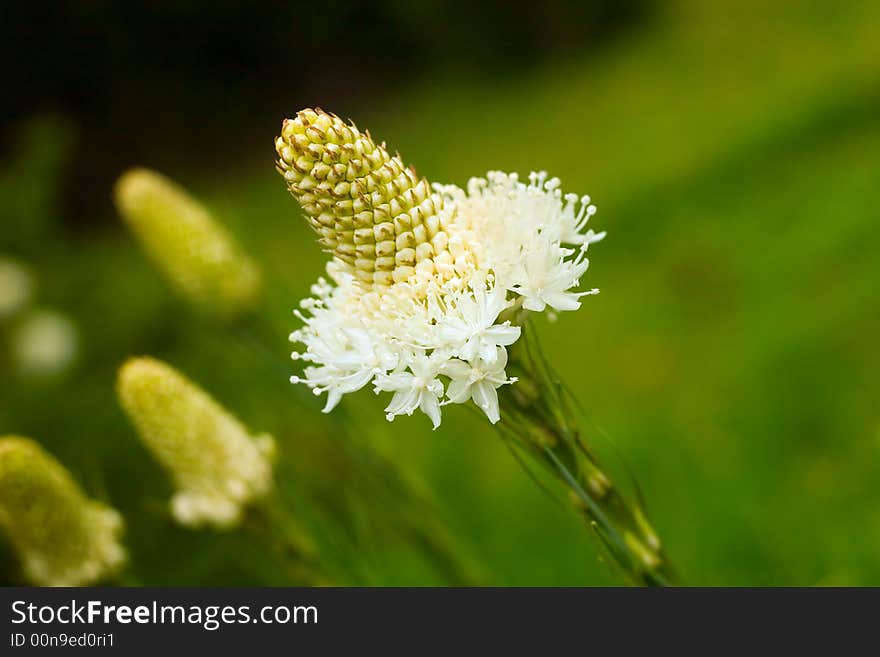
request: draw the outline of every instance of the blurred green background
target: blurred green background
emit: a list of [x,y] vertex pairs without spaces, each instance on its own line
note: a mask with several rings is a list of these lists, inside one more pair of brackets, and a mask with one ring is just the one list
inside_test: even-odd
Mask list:
[[[431,180],[462,184],[489,169],[548,171],[562,179],[564,190],[591,194],[600,211],[592,223],[610,234],[593,252],[585,285],[602,288],[580,311],[539,327],[551,360],[591,414],[586,434],[618,472],[636,474],[656,526],[687,583],[703,585],[880,585],[880,231],[880,3],[681,1],[667,3],[401,3],[253,7],[99,3],[3,8],[5,101],[0,178],[0,255],[25,264],[35,283],[30,307],[0,320],[0,432],[31,436],[60,458],[89,492],[123,511],[136,581],[153,584],[287,584],[279,556],[246,533],[193,532],[174,527],[165,508],[170,484],[139,443],[114,399],[115,371],[127,356],[146,353],[168,361],[206,388],[254,430],[274,433],[283,451],[278,480],[291,513],[310,529],[342,582],[413,585],[453,582],[405,530],[406,517],[429,510],[446,545],[482,583],[502,585],[604,585],[618,582],[575,515],[534,485],[483,418],[450,408],[437,432],[420,416],[384,423],[383,401],[366,391],[346,398],[337,417],[321,416],[320,401],[290,387],[287,334],[298,324],[289,312],[321,271],[324,258],[273,166],[272,140],[282,118],[305,106],[322,106],[367,127]],[[153,166],[187,186],[236,234],[263,267],[268,282],[260,350],[243,333],[192,315],[171,293],[112,210],[112,183],[132,165]],[[74,323],[78,354],[65,371],[46,373],[23,367],[16,337],[29,314],[50,307]],[[333,441],[353,441],[383,455],[424,498],[417,506],[365,481],[357,466],[336,464]],[[18,582],[14,555],[1,551],[0,583]]]

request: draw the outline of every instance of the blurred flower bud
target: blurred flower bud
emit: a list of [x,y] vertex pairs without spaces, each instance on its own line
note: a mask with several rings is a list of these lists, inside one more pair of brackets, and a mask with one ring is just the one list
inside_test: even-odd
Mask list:
[[171,504],[173,516],[179,523],[189,526],[211,525],[222,528],[237,525],[244,506],[266,495],[271,488],[274,441],[269,435],[252,437],[243,425],[205,392],[168,365],[151,358],[132,358],[120,369],[117,390],[120,403],[135,426],[143,443],[170,475],[176,488]]
[[2,257],[0,261],[0,320],[10,316],[24,307],[31,299],[33,284],[30,274],[24,265],[13,259]]
[[144,169],[133,169],[121,176],[116,185],[115,196],[117,208],[152,260],[184,298],[212,316],[229,319],[246,312],[256,303],[261,287],[261,275],[259,269],[229,232],[216,221],[206,208],[171,181],[158,173]]
[[37,310],[27,314],[16,327],[12,335],[12,353],[21,373],[28,376],[49,376],[63,372],[72,364],[76,357],[78,349],[78,338],[75,326],[69,318],[54,310]]
[[277,166],[291,193],[301,205],[309,223],[319,236],[319,242],[364,283],[390,284],[396,281],[405,281],[417,271],[428,274],[434,273],[434,258],[446,249],[448,239],[443,230],[444,199],[433,190],[426,179],[419,179],[414,170],[405,166],[399,155],[391,156],[383,144],[376,144],[370,135],[319,109],[305,109],[283,122],[281,134],[276,140]]
[[0,525],[19,557],[27,580],[36,585],[61,586],[76,586],[92,584],[112,575],[126,561],[126,553],[119,541],[123,526],[121,517],[115,510],[86,497],[62,465],[30,439],[13,436],[5,436],[0,439]]

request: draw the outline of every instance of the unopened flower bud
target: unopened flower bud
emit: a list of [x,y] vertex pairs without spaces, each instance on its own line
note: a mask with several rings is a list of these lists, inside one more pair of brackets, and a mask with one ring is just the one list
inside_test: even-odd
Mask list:
[[77,586],[93,584],[113,574],[126,561],[126,553],[119,540],[123,525],[120,515],[114,510],[85,496],[64,467],[32,440],[15,436],[5,436],[0,439],[0,527],[8,537],[21,562],[24,574],[28,581],[36,585],[53,586]]
[[383,144],[376,144],[368,133],[361,133],[355,126],[319,109],[305,109],[283,122],[281,134],[276,140],[277,169],[283,175],[289,190],[301,205],[309,223],[318,235],[320,244],[335,255],[362,283],[383,285],[407,280],[416,273],[428,276],[434,274],[437,256],[445,252],[448,239],[444,231],[447,213],[442,196],[432,191],[429,182],[404,165],[399,155],[391,156]]
[[117,208],[150,257],[182,297],[209,314],[221,318],[232,318],[250,309],[257,300],[261,286],[261,275],[258,268],[228,231],[218,223],[207,209],[173,182],[158,173],[144,169],[133,169],[121,176],[116,185],[115,196]]
[[172,514],[180,524],[191,526],[211,525],[222,528],[237,525],[245,506],[265,496],[271,488],[274,441],[269,435],[253,437],[242,424],[208,394],[170,366],[152,358],[142,357],[129,360],[119,371],[117,390],[119,400],[138,432],[143,443],[172,478],[176,491],[171,501]]

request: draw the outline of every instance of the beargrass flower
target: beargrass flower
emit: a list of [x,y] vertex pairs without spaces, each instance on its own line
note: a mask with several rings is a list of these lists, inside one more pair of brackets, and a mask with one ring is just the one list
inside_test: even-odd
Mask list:
[[307,363],[303,375],[291,378],[329,396],[324,411],[329,412],[344,395],[372,383],[375,390],[395,393],[385,412],[389,419],[421,409],[436,427],[441,423],[441,405],[474,400],[493,424],[500,419],[496,389],[516,383],[496,364],[506,362],[506,349],[520,339],[521,327],[512,323],[515,311],[576,310],[582,297],[597,292],[578,288],[588,265],[586,249],[605,235],[585,228],[595,209],[586,196],[562,195],[558,179],[536,172],[524,183],[517,175],[494,171],[469,181],[465,190],[453,185],[431,185],[365,133],[328,112],[306,109],[284,123],[276,144],[278,169],[331,258],[325,279],[320,279],[297,313],[304,325],[290,336],[305,347],[292,356]]
[[8,538],[21,563],[24,576],[31,584],[45,586],[79,586],[93,584],[114,575],[126,560],[126,553],[119,540],[123,527],[122,519],[116,511],[101,503],[88,498],[61,464],[32,440],[17,436],[5,436],[0,439],[0,528]]
[[171,501],[172,514],[179,524],[194,527],[209,525],[222,528],[234,527],[240,521],[245,507],[265,497],[271,489],[274,440],[268,435],[253,436],[238,420],[208,394],[169,365],[149,357],[138,357],[127,361],[119,371],[117,393],[121,405],[134,425],[144,445],[170,475],[176,489]]
[[156,172],[145,169],[132,169],[120,177],[116,185],[115,198],[118,210],[149,256],[183,298],[208,314],[223,319],[232,319],[251,309],[258,299],[261,289],[261,274],[259,269],[234,238],[212,215],[205,207],[174,182]]
[[578,310],[584,297],[598,292],[580,285],[589,265],[588,248],[606,236],[586,226],[596,210],[589,197],[562,193],[559,180],[540,171],[521,181],[517,174],[494,171],[468,181],[466,186],[430,184],[356,126],[318,109],[305,109],[285,121],[276,142],[277,168],[330,257],[325,272],[295,313],[303,324],[289,338],[304,347],[291,355],[306,364],[303,373],[290,379],[328,397],[323,411],[330,412],[344,395],[372,384],[374,391],[394,393],[385,411],[387,420],[419,410],[438,428],[443,406],[473,401],[511,447],[547,469],[569,492],[577,508],[629,582],[663,586],[677,579],[639,502],[630,501],[618,490],[585,441],[575,419],[573,399],[555,375],[531,331],[530,315]]

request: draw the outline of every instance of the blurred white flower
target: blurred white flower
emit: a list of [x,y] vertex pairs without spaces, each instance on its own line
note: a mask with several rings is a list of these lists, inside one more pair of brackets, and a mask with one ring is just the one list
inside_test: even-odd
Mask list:
[[10,316],[23,308],[30,301],[33,290],[33,283],[32,278],[26,267],[14,259],[4,257],[0,259],[0,320]]
[[60,373],[67,369],[75,360],[78,350],[78,337],[75,325],[69,318],[57,311],[45,309],[29,312],[16,327],[12,336],[12,353],[20,371],[25,375],[46,376]]

